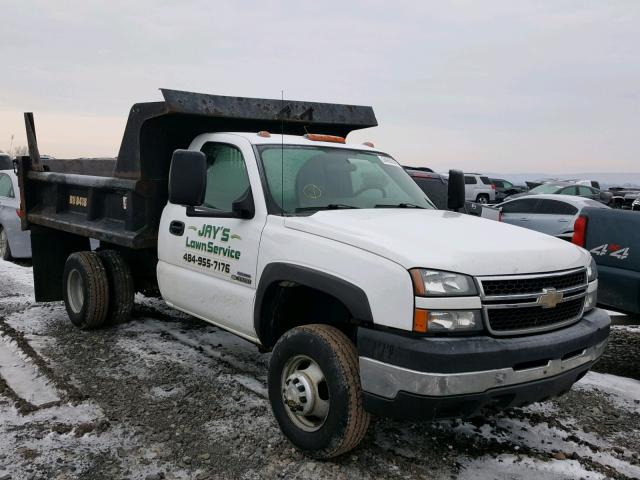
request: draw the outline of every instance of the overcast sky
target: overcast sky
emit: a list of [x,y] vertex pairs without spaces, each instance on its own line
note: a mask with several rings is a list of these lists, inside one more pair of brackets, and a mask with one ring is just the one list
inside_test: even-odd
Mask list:
[[640,162],[640,0],[456,1],[305,2],[301,1],[150,1],[0,1],[1,21],[0,40],[0,149],[8,151],[11,134],[15,134],[14,145],[25,144],[22,111],[34,110],[41,152],[60,157],[116,155],[129,108],[134,102],[160,100],[160,87],[229,95],[279,98],[282,89],[286,98],[373,105],[380,127],[352,134],[350,141],[370,140],[405,164],[498,172],[639,171]]

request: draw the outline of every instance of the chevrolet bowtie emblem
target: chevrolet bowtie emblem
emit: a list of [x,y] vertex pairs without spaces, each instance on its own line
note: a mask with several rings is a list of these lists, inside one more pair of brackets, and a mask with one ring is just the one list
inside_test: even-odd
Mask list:
[[563,293],[558,291],[554,288],[544,288],[541,295],[537,298],[537,304],[545,308],[553,308],[557,306],[557,304],[561,302],[563,298]]

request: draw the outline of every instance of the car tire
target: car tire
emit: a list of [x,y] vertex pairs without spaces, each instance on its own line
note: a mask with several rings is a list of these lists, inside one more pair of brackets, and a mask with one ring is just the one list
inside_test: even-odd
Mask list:
[[94,329],[102,326],[107,317],[109,302],[109,291],[106,270],[97,252],[82,251],[71,254],[66,261],[63,276],[63,296],[67,312],[72,323],[82,329]]
[[359,444],[367,430],[370,418],[363,406],[356,347],[346,335],[336,328],[327,325],[313,324],[294,328],[285,333],[276,344],[270,362],[268,378],[269,398],[274,415],[282,431],[292,444],[310,457],[324,459],[335,457],[351,450]]
[[112,325],[123,323],[129,320],[134,303],[134,298],[135,292],[133,279],[130,268],[121,254],[114,250],[105,250],[97,252],[105,268],[108,282],[109,292],[109,305],[107,314],[106,323]]
[[4,228],[4,227],[0,226],[0,256],[3,260],[8,261],[12,259],[12,257],[8,237]]
[[476,202],[482,204],[488,204],[490,200],[490,199],[489,195],[483,194],[479,194],[476,199]]

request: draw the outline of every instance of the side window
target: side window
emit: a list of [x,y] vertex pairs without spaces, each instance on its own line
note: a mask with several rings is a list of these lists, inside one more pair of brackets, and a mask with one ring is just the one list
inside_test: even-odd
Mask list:
[[490,185],[492,183],[489,178],[485,176],[481,176],[480,178],[483,184]]
[[574,215],[577,213],[578,209],[571,204],[556,200],[545,199],[541,199],[539,204],[537,207],[537,213],[543,214],[560,215]]
[[594,194],[595,193],[591,188],[584,186],[579,186],[578,189],[578,195],[583,196],[590,196]]
[[502,181],[502,187],[508,189],[513,188],[513,184],[507,181]]
[[0,196],[5,197],[14,198],[14,193],[11,179],[8,175],[4,174],[0,174]]
[[505,203],[502,208],[502,212],[506,214],[519,213],[532,213],[536,212],[536,207],[539,199],[532,199],[528,198],[526,199],[516,200],[509,202]]
[[475,177],[471,176],[464,176],[465,184],[476,184],[477,182]]
[[577,188],[574,186],[569,186],[571,187],[566,187],[562,189],[559,193],[561,194],[568,195],[577,195]]
[[232,210],[232,204],[243,196],[249,190],[250,185],[244,160],[240,150],[233,146],[226,144],[209,142],[202,147],[202,151],[207,157],[207,181],[203,207],[229,212]]

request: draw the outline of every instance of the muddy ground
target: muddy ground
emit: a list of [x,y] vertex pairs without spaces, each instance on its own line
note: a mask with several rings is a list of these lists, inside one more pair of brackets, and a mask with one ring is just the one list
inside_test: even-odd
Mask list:
[[640,326],[616,326],[606,359],[563,398],[487,418],[431,423],[417,423],[375,419],[359,449],[330,462],[311,461],[294,450],[279,431],[266,399],[265,377],[269,358],[250,344],[205,323],[166,308],[161,301],[138,296],[134,320],[116,328],[85,332],[71,326],[62,303],[34,304],[30,267],[0,261],[0,361],[0,429],[0,479],[144,479],[315,478],[319,479],[386,478],[640,478],[640,385],[638,371]]

